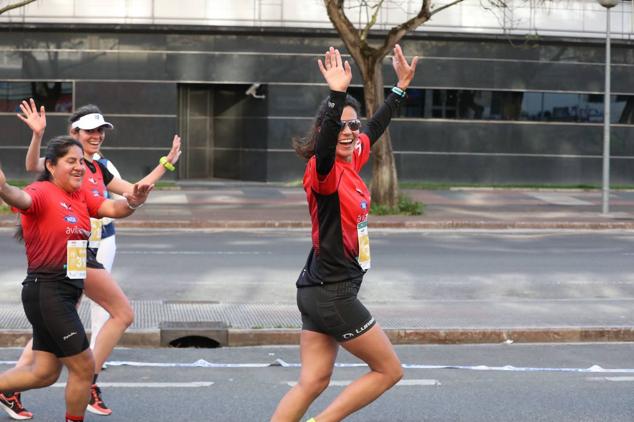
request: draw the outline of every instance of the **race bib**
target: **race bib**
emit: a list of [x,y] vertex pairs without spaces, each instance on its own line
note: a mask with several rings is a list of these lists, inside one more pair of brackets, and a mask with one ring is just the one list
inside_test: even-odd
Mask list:
[[359,253],[358,262],[363,270],[369,270],[371,261],[370,256],[370,243],[369,238],[367,221],[363,221],[357,225],[358,242],[359,248]]
[[67,243],[67,277],[71,279],[84,279],[86,276],[86,256],[87,240],[69,240]]
[[102,234],[102,220],[100,219],[91,218],[91,235],[89,239],[89,244],[88,242],[89,247],[95,249],[99,248],[100,243]]

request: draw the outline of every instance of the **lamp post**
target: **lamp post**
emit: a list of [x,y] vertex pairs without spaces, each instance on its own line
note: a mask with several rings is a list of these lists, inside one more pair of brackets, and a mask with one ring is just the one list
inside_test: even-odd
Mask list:
[[609,212],[610,174],[610,99],[611,95],[610,78],[611,47],[610,42],[610,9],[618,4],[620,0],[597,0],[600,5],[606,8],[606,47],[605,70],[604,110],[604,125],[603,148],[603,167],[602,190],[602,214],[606,216]]

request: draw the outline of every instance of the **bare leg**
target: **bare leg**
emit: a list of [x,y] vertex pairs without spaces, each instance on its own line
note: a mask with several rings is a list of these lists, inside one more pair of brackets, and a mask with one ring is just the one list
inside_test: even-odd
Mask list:
[[50,353],[42,351],[33,351],[33,363],[25,365],[17,366],[7,371],[0,374],[0,391],[9,391],[13,392],[46,387],[54,383],[59,377],[61,370],[61,364],[58,358],[54,355]]
[[65,392],[66,408],[67,413],[74,416],[84,416],[90,397],[90,388],[94,372],[95,364],[91,350],[89,348],[74,356],[59,359],[68,369],[68,378]]
[[32,344],[33,340],[31,338],[28,343],[25,346],[15,366],[18,367],[23,366],[27,366],[32,364],[34,360],[34,353],[32,349]]
[[271,419],[272,422],[297,422],[304,415],[310,405],[321,393],[328,386],[336,357],[338,348],[336,341],[327,335],[311,331],[303,330],[300,337],[301,370],[299,382],[283,397]]
[[100,372],[103,365],[120,339],[127,328],[133,323],[134,315],[132,308],[127,298],[116,282],[107,271],[100,269],[96,269],[88,268],[85,283],[84,291],[86,295],[104,308],[111,315],[98,334],[93,352],[94,356],[96,373]]
[[340,421],[349,415],[372,402],[401,379],[403,375],[402,366],[389,340],[381,328],[377,324],[366,333],[357,338],[341,344],[345,349],[368,364],[370,371],[344,389],[334,401],[320,414],[315,419],[319,422]]

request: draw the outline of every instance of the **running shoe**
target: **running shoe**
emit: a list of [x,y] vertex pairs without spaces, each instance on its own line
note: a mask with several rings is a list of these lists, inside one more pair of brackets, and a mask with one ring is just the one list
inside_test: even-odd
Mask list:
[[25,420],[32,419],[33,416],[32,413],[25,409],[22,404],[20,398],[20,393],[15,393],[10,396],[0,393],[0,406],[12,419],[17,420]]
[[99,387],[95,384],[91,385],[91,391],[90,400],[87,409],[90,412],[97,415],[107,416],[112,414],[112,410],[104,403],[101,397],[101,391]]

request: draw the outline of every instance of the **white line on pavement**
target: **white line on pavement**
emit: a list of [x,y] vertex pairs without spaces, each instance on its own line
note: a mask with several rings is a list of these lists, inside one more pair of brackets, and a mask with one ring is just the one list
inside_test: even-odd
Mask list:
[[124,250],[117,250],[117,254],[132,255],[270,255],[273,253],[269,251],[199,251],[158,251]]
[[[163,383],[155,382],[156,383],[148,382],[104,382],[106,383],[100,382],[98,387],[111,388],[202,388],[212,386],[215,382],[161,382]],[[56,383],[51,386],[56,387],[65,388],[67,383]]]
[[[402,380],[397,383],[396,386],[440,386],[441,384],[438,380],[432,379],[405,379],[407,380]],[[330,381],[329,386],[335,386],[344,387],[350,385],[354,380],[333,380],[335,381]],[[291,387],[293,387],[298,383],[294,381],[288,381],[283,383]]]
[[602,381],[621,382],[634,382],[634,377],[628,376],[623,376],[621,377],[592,377],[586,378],[590,381]]

